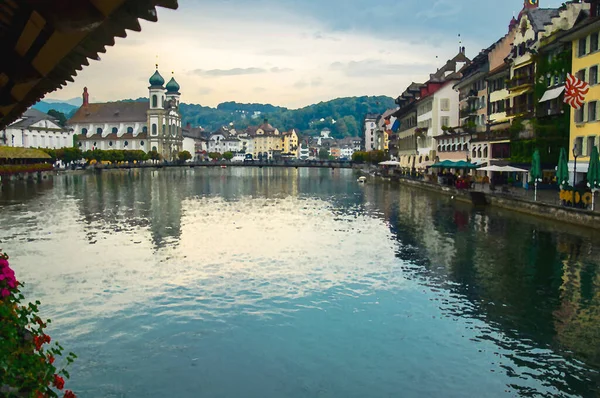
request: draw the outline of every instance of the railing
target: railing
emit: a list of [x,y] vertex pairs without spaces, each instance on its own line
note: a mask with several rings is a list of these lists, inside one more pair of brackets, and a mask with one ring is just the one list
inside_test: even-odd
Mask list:
[[478,92],[476,90],[472,89],[464,93],[459,95],[459,100],[462,101],[465,99],[469,98],[476,97],[478,96]]
[[508,90],[514,89],[521,86],[529,85],[533,85],[534,83],[534,76],[532,75],[525,75],[527,76],[522,76],[514,77],[508,80],[507,85]]
[[467,107],[462,109],[461,109],[459,113],[460,114],[460,118],[465,118],[471,116],[473,116],[477,113],[477,109],[469,107]]
[[511,107],[507,108],[506,111],[507,116],[513,116],[527,114],[533,113],[533,105],[527,104],[521,104]]

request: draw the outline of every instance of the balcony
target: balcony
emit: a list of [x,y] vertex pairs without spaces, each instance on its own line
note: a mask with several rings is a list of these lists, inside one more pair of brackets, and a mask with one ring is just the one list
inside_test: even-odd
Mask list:
[[459,95],[459,101],[463,101],[463,100],[472,98],[478,96],[478,92],[474,89],[472,89],[468,91]]
[[529,115],[533,113],[533,105],[524,103],[526,104],[518,104],[512,107],[507,108],[506,111],[507,116],[525,116]]
[[513,90],[534,84],[534,76],[532,75],[527,75],[523,76],[516,76],[512,78],[507,80],[507,86],[508,90]]
[[467,107],[462,108],[459,113],[459,117],[462,119],[463,118],[467,118],[467,117],[476,115],[476,114],[478,110],[476,107],[471,106],[467,106]]

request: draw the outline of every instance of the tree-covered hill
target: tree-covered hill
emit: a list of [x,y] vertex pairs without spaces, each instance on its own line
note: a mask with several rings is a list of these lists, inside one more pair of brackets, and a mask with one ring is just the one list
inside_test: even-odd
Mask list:
[[[234,102],[221,103],[215,108],[194,104],[181,103],[180,108],[184,125],[188,123],[195,127],[200,126],[209,131],[213,131],[224,125],[232,124],[238,129],[243,129],[250,125],[257,125],[262,123],[263,119],[268,119],[270,124],[279,129],[285,131],[295,128],[308,135],[318,135],[321,130],[326,127],[331,128],[333,137],[340,138],[351,136],[358,136],[362,134],[361,122],[366,113],[382,113],[388,109],[395,107],[394,100],[386,96],[361,96],[340,98],[307,106],[299,109],[290,109],[269,104],[245,104]],[[60,103],[48,103],[41,101],[33,107],[46,112],[51,109],[55,109],[64,113],[69,117],[77,109],[72,105]],[[146,98],[128,99],[122,101],[148,101],[147,97]]]

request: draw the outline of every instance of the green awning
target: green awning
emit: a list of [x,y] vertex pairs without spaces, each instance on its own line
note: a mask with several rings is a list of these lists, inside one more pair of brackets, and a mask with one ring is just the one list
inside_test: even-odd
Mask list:
[[457,161],[455,162],[447,160],[445,160],[440,162],[436,163],[431,166],[433,168],[443,168],[466,169],[477,169],[479,166],[475,164],[465,161]]

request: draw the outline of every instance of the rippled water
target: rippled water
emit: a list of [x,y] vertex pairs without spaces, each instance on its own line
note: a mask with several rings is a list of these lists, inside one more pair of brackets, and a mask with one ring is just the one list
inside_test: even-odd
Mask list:
[[71,372],[70,385],[82,397],[374,397],[600,396],[600,241],[592,232],[493,210],[483,212],[432,194],[384,184],[358,185],[351,170],[301,169],[235,169],[109,172],[101,175],[67,175],[39,184],[5,186],[0,193],[0,241],[32,300],[40,298],[46,315],[54,319],[52,336],[80,356]]

